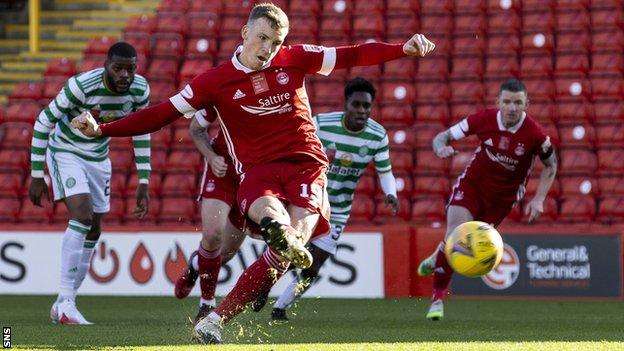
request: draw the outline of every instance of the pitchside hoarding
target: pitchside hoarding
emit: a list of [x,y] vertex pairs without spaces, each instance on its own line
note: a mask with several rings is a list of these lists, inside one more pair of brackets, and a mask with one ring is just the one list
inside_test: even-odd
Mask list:
[[[197,247],[200,237],[198,233],[139,233],[104,233],[96,248],[90,271],[79,293],[86,295],[173,295],[173,284],[179,273],[185,268],[188,257]],[[0,294],[56,294],[58,290],[62,233],[0,232]],[[310,297],[380,298],[384,296],[383,242],[381,233],[350,233],[342,236],[336,257],[326,262],[321,272],[321,278],[305,295]],[[217,295],[223,295],[231,290],[243,270],[257,259],[265,249],[264,242],[247,238],[238,253],[220,272]],[[293,273],[289,272],[272,290],[272,294],[277,295],[286,288]],[[199,283],[192,294],[199,296]]]
[[486,276],[479,278],[466,278],[456,274],[453,279],[452,290],[455,295],[493,295],[532,296],[573,296],[596,297],[621,297],[621,263],[622,257],[620,235],[504,235],[505,248],[503,258],[500,265]]

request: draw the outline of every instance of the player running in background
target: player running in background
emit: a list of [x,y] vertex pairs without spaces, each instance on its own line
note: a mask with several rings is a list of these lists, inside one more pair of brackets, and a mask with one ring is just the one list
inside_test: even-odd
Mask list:
[[[110,210],[110,198],[111,161],[108,157],[110,137],[88,137],[70,126],[70,121],[86,110],[98,115],[98,121],[107,122],[119,119],[132,112],[145,108],[149,102],[149,85],[141,75],[135,75],[137,55],[135,49],[123,41],[110,46],[104,67],[82,73],[70,78],[56,97],[39,115],[35,123],[31,145],[31,183],[29,189],[30,200],[37,206],[42,206],[41,196],[49,197],[44,177],[44,160],[50,174],[55,201],[63,201],[68,210],[70,218],[62,241],[61,258],[61,274],[59,295],[51,310],[52,322],[63,324],[90,324],[77,309],[75,303],[76,294],[88,271],[94,248],[101,234],[101,217]],[[136,196],[137,202],[133,214],[142,219],[148,211],[148,185],[150,170],[150,135],[146,134],[133,137],[135,159],[139,180]],[[54,134],[49,134],[55,128]]]
[[[448,144],[454,140],[458,140],[472,134],[476,134],[482,144],[475,150],[475,155],[455,184],[447,208],[447,223],[446,238],[459,225],[467,221],[478,220],[498,226],[511,210],[514,205],[522,199],[525,193],[525,186],[536,155],[545,166],[541,173],[535,196],[525,205],[525,212],[531,223],[543,213],[543,202],[555,178],[557,169],[557,159],[549,137],[537,121],[527,115],[528,97],[526,88],[519,80],[510,79],[502,83],[497,100],[498,109],[488,109],[469,116],[450,128],[436,135],[432,143],[435,154],[442,159],[455,155],[455,150]],[[443,299],[446,295],[453,273],[444,253],[445,241],[442,241],[434,253],[419,264],[418,271],[419,276],[427,276],[433,273],[433,292],[432,303],[426,317],[431,320],[443,319]]]
[[229,261],[235,254],[245,237],[244,231],[245,223],[236,202],[236,195],[241,178],[235,173],[222,133],[210,142],[207,132],[209,125],[217,119],[214,109],[197,111],[190,125],[190,133],[195,145],[204,158],[205,162],[200,191],[202,227],[202,238],[198,249],[191,254],[187,270],[177,280],[175,286],[175,296],[180,299],[187,298],[199,277],[201,292],[199,311],[193,321],[194,326],[201,319],[207,316],[216,305],[215,300],[215,293],[219,271],[222,265]]
[[[368,80],[359,77],[348,81],[344,91],[345,102],[344,112],[322,113],[313,118],[317,129],[317,133],[330,160],[327,189],[331,209],[329,234],[313,239],[308,247],[313,257],[313,263],[311,267],[302,270],[281,295],[273,306],[272,320],[288,320],[286,310],[291,307],[294,300],[304,294],[316,279],[323,264],[331,255],[335,255],[338,241],[347,223],[350,213],[355,189],[359,180],[364,173],[369,163],[374,161],[382,189],[386,197],[386,205],[391,206],[395,215],[399,210],[399,204],[396,192],[396,181],[392,173],[389,152],[389,142],[385,128],[370,117],[376,90]],[[267,302],[268,292],[257,299],[252,306],[255,311],[260,311]]]
[[208,317],[200,321],[194,328],[194,337],[202,343],[221,343],[221,326],[242,311],[247,304],[269,289],[286,270],[291,261],[296,267],[307,268],[312,264],[312,257],[304,246],[311,238],[329,233],[329,207],[326,190],[327,159],[315,131],[304,83],[305,75],[317,73],[328,75],[335,69],[377,64],[407,56],[424,56],[434,49],[434,45],[419,33],[403,44],[389,44],[376,42],[335,48],[312,45],[282,46],[289,29],[288,17],[280,8],[272,4],[258,4],[252,9],[247,23],[241,30],[243,45],[236,50],[231,60],[198,76],[178,94],[163,103],[135,114],[128,119],[100,126],[86,113],[74,125],[90,135],[125,136],[154,131],[178,118],[179,114],[193,114],[199,109],[215,107],[236,173],[243,174],[237,197],[240,210],[254,222],[260,225],[265,240],[270,248],[242,274],[235,287]]

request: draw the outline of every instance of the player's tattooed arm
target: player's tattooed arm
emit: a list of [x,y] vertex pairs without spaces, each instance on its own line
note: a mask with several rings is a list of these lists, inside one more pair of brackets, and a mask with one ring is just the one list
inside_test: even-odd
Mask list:
[[543,203],[554,181],[557,170],[557,158],[554,150],[550,149],[547,154],[547,156],[541,159],[544,165],[545,166],[540,175],[539,181],[536,192],[534,196],[525,207],[525,214],[529,216],[529,222],[534,222],[543,212]]
[[546,159],[542,160],[543,165],[544,164],[547,175],[550,179],[554,179],[556,175],[558,162],[556,154],[553,150],[550,154]]
[[190,124],[189,131],[192,139],[197,149],[207,161],[210,166],[213,173],[218,177],[222,177],[226,174],[227,168],[227,164],[225,161],[224,157],[220,156],[214,152],[207,134],[207,128],[200,125],[194,117]]
[[432,147],[434,152],[438,157],[442,158],[446,158],[456,154],[456,152],[453,147],[448,144],[453,140],[452,132],[448,129],[444,131],[437,134],[434,138],[432,142]]

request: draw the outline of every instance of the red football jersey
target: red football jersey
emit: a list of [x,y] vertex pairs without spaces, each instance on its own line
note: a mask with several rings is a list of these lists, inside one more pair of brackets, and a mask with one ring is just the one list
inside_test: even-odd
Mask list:
[[505,128],[499,111],[495,109],[488,109],[469,116],[449,129],[455,141],[473,133],[479,138],[481,144],[475,151],[475,155],[460,177],[473,181],[490,194],[505,197],[516,197],[521,198],[524,194],[524,188],[534,160],[534,156],[544,155],[551,147],[550,139],[541,126],[532,118],[524,114],[516,125],[509,129]]
[[212,108],[216,111],[225,141],[237,172],[242,173],[254,165],[286,158],[290,160],[312,159],[327,165],[327,159],[315,131],[304,81],[306,74],[320,73],[327,75],[333,70],[336,60],[336,49],[304,44],[305,45],[283,46],[273,59],[261,69],[256,71],[251,70],[241,64],[237,57],[243,47],[238,48],[231,60],[198,76],[178,94],[169,99],[182,114],[193,114],[198,110]]

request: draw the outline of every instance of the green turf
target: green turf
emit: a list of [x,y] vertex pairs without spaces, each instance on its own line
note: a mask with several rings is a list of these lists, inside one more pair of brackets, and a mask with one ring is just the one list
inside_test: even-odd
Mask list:
[[[616,301],[605,302],[487,301],[452,300],[446,303],[445,320],[437,322],[426,321],[424,317],[429,301],[413,299],[377,300],[304,299],[296,307],[289,323],[272,325],[269,321],[270,308],[258,314],[251,312],[244,313],[226,326],[224,340],[231,345],[219,350],[430,350],[500,350],[513,349],[544,350],[624,349],[624,303]],[[197,311],[197,298],[180,301],[173,298],[149,297],[80,297],[77,304],[86,318],[97,324],[92,326],[61,326],[50,324],[48,315],[53,296],[0,296],[0,324],[12,327],[13,347],[22,348],[92,349],[149,346],[149,349],[187,349],[195,344],[190,339],[191,329],[189,319]],[[590,342],[583,345],[575,342]],[[199,350],[207,347],[192,347]]]

